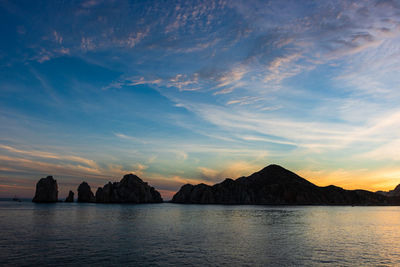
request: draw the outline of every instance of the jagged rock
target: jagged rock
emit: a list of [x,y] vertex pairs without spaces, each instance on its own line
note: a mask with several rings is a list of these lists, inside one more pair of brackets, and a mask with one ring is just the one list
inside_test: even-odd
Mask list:
[[95,202],[95,198],[93,193],[91,190],[90,186],[85,182],[83,182],[79,185],[78,190],[78,202]]
[[35,195],[32,201],[34,202],[41,203],[48,203],[57,202],[58,200],[58,189],[57,182],[52,176],[48,176],[45,178],[41,178],[36,185],[36,190]]
[[98,188],[95,195],[95,201],[98,203],[105,203],[104,196],[103,188],[99,187]]
[[73,192],[70,190],[68,195],[65,201],[66,202],[74,202],[74,192]]
[[384,205],[397,203],[399,200],[363,190],[346,190],[335,186],[319,187],[292,172],[277,165],[269,165],[260,171],[253,174],[248,177],[242,177],[235,180],[227,179],[220,183],[212,186],[201,184],[195,186],[189,184],[182,186],[180,190],[173,196],[172,203],[220,204],[256,204],[279,205]]
[[96,192],[96,202],[101,203],[115,203],[119,202],[117,198],[118,198],[117,193],[113,193],[114,190],[118,187],[117,184],[119,183],[113,183],[109,182],[108,184],[104,185],[104,187],[103,188],[99,187]]
[[160,203],[163,201],[159,192],[135,175],[131,174],[126,174],[120,182],[108,183],[103,188],[99,187],[96,192],[96,202],[101,203]]

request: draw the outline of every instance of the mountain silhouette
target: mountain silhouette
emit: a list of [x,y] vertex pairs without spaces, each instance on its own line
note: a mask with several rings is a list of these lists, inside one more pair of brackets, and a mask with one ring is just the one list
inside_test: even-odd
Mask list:
[[222,182],[212,186],[204,184],[193,185],[189,184],[184,185],[173,197],[171,202],[175,203],[194,204],[251,204],[274,205],[387,205],[400,203],[397,198],[393,198],[383,195],[364,190],[348,190],[332,185],[324,187],[320,187],[312,183],[292,172],[278,165],[269,165],[263,169],[247,177],[241,177],[235,180],[231,179],[226,179]]

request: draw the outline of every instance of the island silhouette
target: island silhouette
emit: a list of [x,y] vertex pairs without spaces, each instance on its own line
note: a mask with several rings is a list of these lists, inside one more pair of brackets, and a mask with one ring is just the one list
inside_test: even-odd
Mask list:
[[[400,205],[400,186],[388,192],[381,191],[375,192],[364,190],[348,190],[333,185],[321,187],[314,184],[294,173],[278,165],[272,164],[246,177],[240,177],[235,180],[228,178],[222,182],[213,185],[199,184],[195,185],[189,184],[183,185],[170,202],[181,204],[214,204],[257,205]],[[90,185],[83,181],[78,188],[78,202],[105,203],[163,203],[160,193],[137,176],[133,174],[126,174],[120,182],[109,183],[97,189],[96,194],[91,191]],[[57,181],[51,176],[39,180],[36,186],[35,196],[32,201],[38,203],[49,203],[58,202],[58,190]],[[71,190],[65,202],[74,202],[74,194]]]

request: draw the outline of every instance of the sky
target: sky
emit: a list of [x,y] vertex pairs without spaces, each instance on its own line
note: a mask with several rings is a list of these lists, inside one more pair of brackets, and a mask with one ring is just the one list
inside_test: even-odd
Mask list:
[[100,1],[16,1],[0,0],[0,197],[32,197],[38,178],[53,175],[58,182],[60,199],[84,180],[95,190],[109,181],[119,181],[125,173],[134,173],[160,191],[164,199],[169,199],[184,183],[214,184],[224,179],[249,175],[272,163],[281,165],[320,186],[334,184],[347,189],[390,190],[400,182],[400,2],[387,0],[336,1],[235,1]]

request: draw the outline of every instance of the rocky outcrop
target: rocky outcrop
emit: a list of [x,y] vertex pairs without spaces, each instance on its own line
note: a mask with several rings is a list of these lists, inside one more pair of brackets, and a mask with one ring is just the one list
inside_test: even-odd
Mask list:
[[99,187],[96,192],[96,202],[101,203],[159,203],[163,202],[163,201],[159,192],[135,175],[131,174],[126,174],[120,182],[108,183],[103,188]]
[[32,201],[38,203],[50,203],[57,202],[58,200],[58,187],[57,182],[52,176],[48,176],[45,178],[41,178],[36,185],[36,190],[35,195]]
[[195,186],[189,184],[182,186],[180,190],[173,196],[172,203],[178,203],[217,204],[254,204],[277,205],[378,205],[397,204],[398,200],[385,197],[386,196],[363,190],[346,190],[335,186],[319,187],[292,172],[277,165],[270,165],[265,168],[247,177],[242,177],[235,180],[227,179],[220,183],[212,186],[201,184]]
[[85,182],[83,182],[79,185],[78,190],[78,202],[95,202],[95,198],[93,193],[91,190],[90,186]]
[[70,190],[68,195],[65,201],[66,202],[74,202],[74,192],[73,192]]

